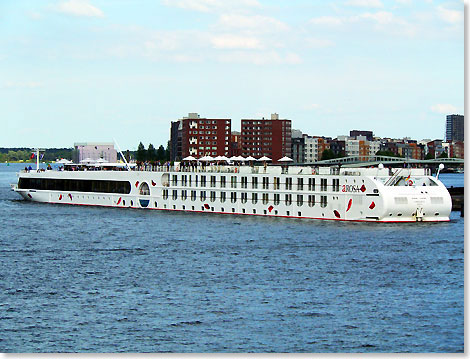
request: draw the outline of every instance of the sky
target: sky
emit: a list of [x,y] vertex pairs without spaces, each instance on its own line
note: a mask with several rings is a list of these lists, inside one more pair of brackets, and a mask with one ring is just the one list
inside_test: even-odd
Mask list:
[[353,129],[372,130],[379,137],[425,139],[444,139],[446,114],[464,114],[464,1],[410,0],[46,0],[1,0],[0,5],[0,147],[72,147],[75,142],[112,142],[114,138],[122,149],[136,149],[139,142],[159,146],[168,142],[170,123],[196,111],[202,118],[232,118],[232,130],[239,130],[241,118],[269,118],[272,112],[292,121],[292,127],[310,135],[334,137],[347,134]]

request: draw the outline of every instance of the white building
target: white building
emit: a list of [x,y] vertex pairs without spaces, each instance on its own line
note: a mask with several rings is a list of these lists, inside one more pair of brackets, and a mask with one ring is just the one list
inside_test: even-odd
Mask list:
[[117,152],[114,148],[114,143],[94,142],[85,142],[83,143],[74,143],[75,153],[74,158],[74,162],[78,163],[83,160],[88,158],[94,160],[103,159],[109,162],[113,163],[117,162]]

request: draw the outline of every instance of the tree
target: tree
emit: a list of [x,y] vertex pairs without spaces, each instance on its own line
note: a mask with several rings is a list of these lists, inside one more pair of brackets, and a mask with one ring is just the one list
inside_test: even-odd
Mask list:
[[439,158],[448,158],[448,156],[447,152],[442,152],[439,156]]
[[141,162],[143,162],[147,160],[147,152],[145,149],[144,145],[140,142],[137,149],[136,157],[136,161]]
[[163,146],[164,145],[160,145],[158,149],[156,154],[158,162],[159,161],[165,161],[165,150]]
[[321,159],[321,160],[325,160],[334,159],[336,157],[334,152],[330,149],[325,149],[322,154]]
[[153,145],[154,144],[149,144],[147,151],[147,159],[152,162],[153,162],[157,160],[157,154],[156,150]]
[[429,152],[427,155],[426,153],[425,160],[434,159],[434,155],[433,154]]
[[168,141],[167,146],[165,150],[165,160],[168,161],[170,160],[170,141]]

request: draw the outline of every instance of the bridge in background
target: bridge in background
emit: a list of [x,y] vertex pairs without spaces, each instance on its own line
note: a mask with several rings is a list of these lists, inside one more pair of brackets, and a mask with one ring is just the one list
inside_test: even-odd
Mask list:
[[463,167],[464,163],[464,159],[450,158],[443,158],[424,160],[419,160],[408,158],[381,156],[349,156],[345,157],[308,163],[307,165],[322,166],[346,165],[349,167],[363,167],[376,166],[381,163],[385,166],[393,166],[405,164],[416,165],[426,165],[429,167],[436,167],[442,163],[447,167]]

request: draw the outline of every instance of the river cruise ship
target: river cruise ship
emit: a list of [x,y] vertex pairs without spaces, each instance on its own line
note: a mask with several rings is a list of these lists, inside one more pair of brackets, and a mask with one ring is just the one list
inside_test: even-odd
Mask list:
[[385,168],[381,165],[373,168],[364,168],[260,165],[218,165],[214,163],[181,163],[169,166],[138,168],[126,165],[99,163],[83,165],[66,164],[59,170],[24,170],[18,174],[18,182],[11,187],[26,200],[46,203],[194,212],[349,221],[388,222],[425,222],[448,221],[451,210],[451,198],[445,186],[435,177],[431,176],[427,168]]

